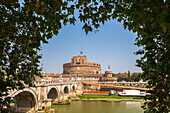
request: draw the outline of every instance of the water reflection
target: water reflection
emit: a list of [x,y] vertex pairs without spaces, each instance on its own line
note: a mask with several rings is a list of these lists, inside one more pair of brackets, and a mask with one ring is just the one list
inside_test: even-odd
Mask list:
[[144,103],[142,102],[111,102],[95,101],[72,101],[70,105],[56,105],[52,107],[54,108],[56,113],[143,113],[143,111],[141,107],[140,106]]

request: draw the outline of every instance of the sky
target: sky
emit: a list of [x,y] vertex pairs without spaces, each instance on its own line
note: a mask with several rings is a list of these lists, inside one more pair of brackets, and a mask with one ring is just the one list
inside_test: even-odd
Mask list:
[[[41,61],[40,59],[40,64],[43,69],[42,71],[46,73],[55,73],[55,74],[64,72],[63,71],[63,64],[71,62],[71,57],[80,55],[80,50],[84,53],[82,54],[87,56],[87,60],[90,62],[100,63],[101,65],[101,72],[103,73],[108,70],[114,72],[112,73],[126,72],[130,69],[130,72],[142,72],[140,68],[135,66],[136,62],[136,58],[137,59],[141,58],[133,53],[135,52],[140,49],[140,48],[135,45],[134,46],[136,35],[136,34],[127,30],[124,29],[123,24],[116,21],[117,20],[112,20],[107,22],[103,25],[101,24],[98,32],[97,33],[93,32],[86,34],[84,30],[82,30],[83,24],[78,19],[74,26],[69,24],[65,26],[63,26],[58,35],[53,37],[52,39],[48,40],[50,42],[47,44],[42,44],[42,50],[38,53],[43,55]],[[19,2],[22,7],[23,0],[19,0]],[[111,65],[111,69],[109,70],[107,65]]]
[[125,30],[122,23],[120,23],[115,20],[112,20],[107,22],[99,28],[99,32],[95,33],[96,32],[90,32],[87,36],[84,30],[82,30],[83,23],[79,21],[76,22],[75,26],[69,24],[65,26],[63,26],[58,35],[52,37],[54,38],[50,39],[48,44],[43,44],[42,46],[42,50],[38,53],[42,54],[41,64],[43,68],[43,72],[48,73],[55,73],[55,74],[64,72],[63,71],[63,64],[71,62],[71,57],[80,55],[80,51],[82,51],[84,56],[85,54],[87,57],[88,62],[93,62],[102,64],[101,65],[101,72],[104,73],[104,71],[108,71],[108,65],[110,65],[112,69],[110,69],[113,73],[126,72],[130,69],[130,72],[141,72],[140,68],[135,66],[136,62],[136,58],[137,59],[141,58],[133,53],[135,52],[140,49],[140,48],[133,44],[135,43],[136,34],[127,30]]

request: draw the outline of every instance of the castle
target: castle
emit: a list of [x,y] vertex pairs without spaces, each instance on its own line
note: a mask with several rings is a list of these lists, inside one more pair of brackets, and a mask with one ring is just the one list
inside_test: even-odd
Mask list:
[[85,75],[90,74],[100,74],[101,70],[101,64],[97,63],[89,62],[88,63],[87,58],[88,57],[84,56],[80,55],[82,56],[75,56],[71,59],[71,63],[69,63],[63,64],[63,74],[78,74],[76,75],[81,74]]
[[52,73],[48,74],[44,74],[44,77],[53,80],[58,80],[62,78],[62,79],[67,80],[72,80],[89,81],[97,82],[99,81],[108,82],[106,81],[111,82],[116,82],[117,80],[117,78],[116,77],[112,77],[112,71],[105,71],[105,73],[101,73],[101,64],[92,62],[88,62],[87,57],[82,55],[82,53],[81,51],[81,55],[76,56],[72,56],[74,57],[72,58],[70,63],[67,63],[63,64],[63,73],[61,74],[54,74]]

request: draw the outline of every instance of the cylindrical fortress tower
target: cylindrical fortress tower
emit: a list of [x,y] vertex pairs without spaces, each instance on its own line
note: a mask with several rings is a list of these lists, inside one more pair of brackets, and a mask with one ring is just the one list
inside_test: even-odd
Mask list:
[[105,77],[109,77],[108,78],[112,77],[112,73],[113,75],[112,71],[105,71]]
[[71,59],[71,63],[69,63],[63,64],[63,74],[100,74],[101,70],[101,64],[97,63],[89,62],[88,63],[87,58],[88,57],[84,56],[80,55],[82,56],[75,56]]

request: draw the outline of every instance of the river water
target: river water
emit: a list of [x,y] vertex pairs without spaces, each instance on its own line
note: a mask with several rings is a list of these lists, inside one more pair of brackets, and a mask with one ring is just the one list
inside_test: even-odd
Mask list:
[[70,105],[54,105],[53,108],[55,109],[55,113],[143,113],[143,109],[139,106],[143,105],[143,102],[111,102],[95,101],[72,101]]

